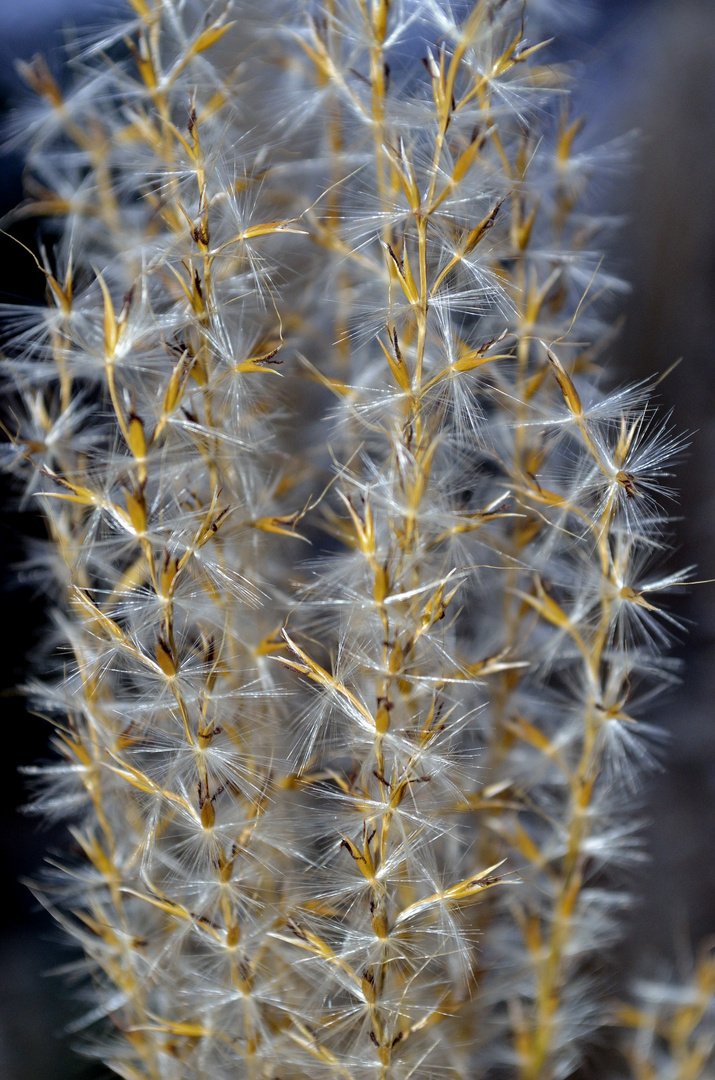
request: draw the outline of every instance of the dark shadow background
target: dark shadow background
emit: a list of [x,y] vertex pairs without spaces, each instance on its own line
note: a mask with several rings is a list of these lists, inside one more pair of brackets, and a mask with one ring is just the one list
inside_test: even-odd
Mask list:
[[[637,128],[641,134],[633,142],[634,165],[594,194],[606,211],[627,216],[609,254],[610,264],[632,283],[626,327],[613,353],[617,381],[632,381],[664,371],[681,355],[684,361],[659,389],[661,402],[674,409],[674,425],[693,433],[689,459],[678,472],[681,501],[674,566],[698,563],[698,578],[715,578],[715,56],[715,3],[707,0],[593,0],[591,17],[563,31],[558,52],[582,64],[576,84],[576,109],[590,118],[586,139],[596,144]],[[106,1074],[73,1053],[62,1030],[78,1012],[65,983],[44,973],[73,957],[49,918],[39,911],[19,878],[32,875],[53,843],[63,848],[64,840],[17,811],[27,796],[18,767],[44,757],[49,730],[42,720],[28,715],[15,688],[28,670],[43,618],[43,604],[16,569],[23,557],[25,536],[42,536],[42,525],[30,514],[17,514],[6,478],[0,476],[0,560],[7,573],[0,575],[0,718],[6,737],[0,763],[0,860],[3,906],[0,922],[0,1076],[5,1080],[89,1080]],[[650,860],[633,889],[639,896],[619,958],[625,972],[653,972],[659,965],[684,966],[696,943],[715,928],[715,585],[699,585],[669,600],[670,610],[692,623],[689,634],[675,646],[684,663],[682,687],[658,705],[653,718],[669,735],[662,757],[666,769],[651,776],[645,795]],[[0,0],[0,113],[11,109],[24,94],[11,66],[14,58],[58,49],[62,21],[84,25],[102,11],[102,0],[15,0]],[[0,237],[0,301],[42,300],[44,284],[29,256]],[[22,199],[21,160],[12,154],[0,160],[0,217]],[[13,225],[14,236],[36,249],[36,225]],[[634,798],[633,817],[641,817],[643,799]]]
[[[45,617],[43,601],[22,570],[27,537],[45,537],[43,525],[31,512],[16,513],[17,497],[7,477],[0,474],[0,721],[5,738],[0,763],[0,898],[0,1079],[5,1080],[97,1080],[108,1072],[74,1053],[64,1029],[78,1016],[78,1006],[65,980],[48,976],[51,970],[76,958],[49,916],[40,910],[22,879],[32,878],[49,850],[65,848],[65,829],[53,830],[17,810],[29,799],[26,783],[18,768],[47,758],[49,727],[42,719],[29,715],[16,688],[31,671],[33,649],[39,640]],[[0,0],[0,140],[6,140],[5,119],[26,92],[13,67],[16,58],[29,59],[37,51],[56,53],[55,71],[59,68],[62,23],[80,25],[97,16],[102,7],[93,0]],[[44,282],[29,255],[0,235],[0,302],[43,302]],[[22,160],[18,153],[0,156],[0,218],[22,200]],[[11,225],[13,235],[36,251],[38,242],[37,223],[27,222]],[[6,403],[0,403],[3,422],[8,423]]]
[[[638,127],[642,132],[637,171],[629,173],[618,198],[630,217],[619,239],[618,254],[633,285],[625,331],[616,351],[619,369],[628,380],[664,371],[680,356],[684,361],[659,389],[661,401],[674,410],[674,425],[692,433],[688,458],[677,473],[682,519],[677,525],[677,565],[697,564],[699,580],[715,578],[715,5],[709,0],[645,3],[626,34],[610,38],[614,46],[604,67],[603,123],[610,129]],[[627,940],[628,961],[648,965],[656,954],[683,965],[694,944],[715,931],[715,584],[704,584],[682,591],[668,603],[671,611],[693,622],[677,650],[684,663],[682,687],[656,710],[656,720],[669,736],[663,759],[667,771],[652,777],[648,799],[650,863],[642,884],[643,903],[634,916]]]

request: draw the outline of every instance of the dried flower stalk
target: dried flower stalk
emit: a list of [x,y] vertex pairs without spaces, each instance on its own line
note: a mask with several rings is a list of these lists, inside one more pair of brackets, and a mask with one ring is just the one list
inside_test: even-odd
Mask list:
[[[592,956],[615,939],[624,894],[613,871],[636,856],[630,802],[645,758],[643,708],[673,671],[663,659],[671,619],[657,597],[687,577],[652,570],[667,542],[667,478],[684,442],[654,416],[649,386],[604,391],[598,364],[612,332],[609,298],[620,286],[603,271],[596,241],[605,223],[584,209],[584,191],[599,155],[576,150],[581,123],[569,116],[564,80],[520,2],[481,0],[457,11],[447,0],[323,0],[299,10],[289,5],[131,0],[132,15],[82,54],[75,87],[66,95],[39,59],[23,69],[44,104],[30,124],[32,199],[18,211],[56,220],[58,241],[37,263],[47,282],[48,307],[5,311],[14,335],[6,368],[20,406],[12,466],[42,502],[51,540],[37,557],[57,597],[56,644],[67,653],[31,694],[55,719],[60,762],[43,769],[38,809],[69,818],[79,857],[42,889],[45,901],[82,944],[99,996],[88,1023],[108,1015],[117,1030],[100,1054],[124,1078],[493,1077],[556,1080],[574,1075],[595,1033],[610,1022]],[[705,1075],[708,1054],[689,1042],[708,1005],[670,1042],[662,1072],[649,1071],[642,1039],[630,1056],[634,1076]],[[300,531],[314,542],[315,558],[298,565]],[[622,1018],[640,1032],[648,1023],[635,1007]]]

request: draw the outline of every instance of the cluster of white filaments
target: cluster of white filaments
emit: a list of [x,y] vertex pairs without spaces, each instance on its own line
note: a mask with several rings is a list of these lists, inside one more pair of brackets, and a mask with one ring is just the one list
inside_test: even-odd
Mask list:
[[[42,104],[25,120],[34,198],[17,212],[46,216],[53,242],[37,261],[48,287],[46,308],[6,307],[12,342],[6,369],[18,400],[13,467],[43,504],[50,540],[36,555],[56,600],[56,664],[30,688],[37,707],[54,718],[59,761],[43,769],[39,809],[68,819],[78,854],[41,887],[45,901],[82,944],[98,997],[86,1023],[109,1017],[99,1053],[124,1080],[328,1080],[567,1080],[606,1016],[593,956],[616,937],[624,896],[612,871],[638,855],[631,801],[645,759],[643,706],[674,673],[662,655],[673,619],[659,610],[659,595],[686,579],[657,569],[667,542],[668,476],[684,443],[653,414],[648,386],[604,391],[598,361],[610,335],[608,298],[620,285],[602,271],[597,239],[604,223],[584,208],[584,190],[599,155],[573,151],[582,125],[568,114],[565,76],[538,35],[565,5],[514,0],[316,0],[308,3],[188,0],[130,0],[131,13],[81,52],[67,93],[38,59],[24,69]],[[645,1013],[630,1012],[625,1025],[642,1030]],[[641,1077],[651,1061],[641,1035]]]

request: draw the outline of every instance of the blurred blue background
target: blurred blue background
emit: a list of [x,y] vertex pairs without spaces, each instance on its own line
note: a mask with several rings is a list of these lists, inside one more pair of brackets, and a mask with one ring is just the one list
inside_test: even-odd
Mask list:
[[[607,212],[625,215],[608,257],[612,266],[632,283],[626,326],[612,356],[617,381],[631,381],[665,371],[679,356],[684,361],[659,389],[662,402],[673,407],[676,427],[693,432],[690,456],[677,478],[682,493],[675,565],[698,563],[698,578],[715,578],[715,31],[715,4],[710,0],[597,0],[573,5],[582,16],[560,29],[558,55],[577,59],[576,110],[590,118],[585,139],[595,145],[633,130],[633,164],[595,190],[594,197]],[[652,776],[645,794],[650,859],[634,889],[640,896],[618,961],[623,972],[652,971],[659,958],[677,967],[702,937],[715,931],[715,586],[704,584],[671,600],[671,610],[692,623],[688,636],[675,646],[684,663],[682,687],[659,705],[655,719],[670,736],[662,756],[667,769]],[[4,582],[0,594],[3,721],[12,753],[0,760],[0,865],[3,875],[4,914],[0,922],[0,1077],[5,1080],[87,1080],[105,1073],[72,1053],[62,1030],[77,1012],[65,983],[43,973],[72,958],[48,917],[36,911],[30,894],[17,878],[33,872],[51,845],[65,843],[16,811],[25,798],[17,766],[42,758],[49,733],[42,720],[27,715],[13,687],[20,681],[43,617],[41,602],[28,590]],[[12,66],[42,50],[60,64],[61,46],[73,26],[82,31],[118,8],[97,0],[0,0],[0,111],[9,112],[25,94]],[[43,285],[29,258],[9,259],[7,244],[0,262],[0,300],[41,299]],[[22,535],[41,534],[41,526],[30,517],[8,511],[10,496],[3,492],[0,528],[3,566],[22,560]],[[22,198],[21,158],[7,154],[0,166],[0,217]],[[12,229],[26,244],[37,246],[36,226],[26,223]]]

